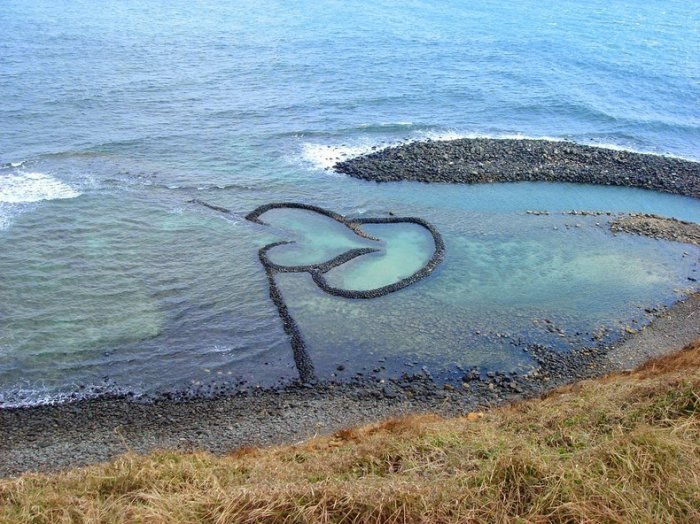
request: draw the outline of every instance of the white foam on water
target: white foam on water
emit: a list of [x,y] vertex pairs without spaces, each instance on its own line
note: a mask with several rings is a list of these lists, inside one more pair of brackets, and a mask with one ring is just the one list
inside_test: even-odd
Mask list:
[[371,146],[342,146],[314,143],[307,143],[302,146],[302,151],[301,156],[304,161],[316,169],[321,170],[329,170],[338,162],[345,159],[365,154],[371,150]]
[[[85,399],[98,398],[106,394],[117,395],[127,393],[127,391],[117,387],[102,385],[83,387],[76,385],[67,385],[65,390],[53,390],[42,384],[35,384],[31,386],[18,386],[6,392],[0,392],[0,409],[10,409],[63,404]],[[135,394],[132,398],[139,399],[143,395]]]
[[5,206],[0,203],[0,231],[7,229],[10,225],[13,217],[13,213],[9,206]]
[[443,141],[463,139],[503,139],[526,140],[543,140],[555,142],[573,142],[566,138],[543,135],[537,136],[529,136],[522,133],[491,133],[469,132],[453,130],[446,130],[444,131],[433,131],[417,132],[421,137],[414,140],[423,140],[428,139],[436,141]]
[[[440,132],[432,131],[417,131],[403,139],[383,140],[366,138],[354,143],[341,145],[324,143],[303,143],[301,156],[302,160],[316,169],[328,171],[335,173],[332,169],[336,163],[376,151],[425,140],[444,141],[466,138],[506,138],[517,139],[534,138],[519,134],[485,135],[481,133],[468,133],[449,130]],[[565,141],[561,138],[547,137],[538,137],[537,139],[556,141]]]
[[403,139],[397,140],[362,139],[361,141],[349,144],[303,143],[301,157],[304,162],[311,165],[314,169],[328,171],[335,174],[332,168],[338,162],[367,154],[371,152],[425,140],[444,141],[463,139],[504,139],[527,140],[543,140],[552,142],[571,143],[613,150],[669,157],[690,161],[697,161],[699,159],[634,148],[617,144],[600,142],[593,140],[587,142],[574,140],[569,138],[543,135],[537,136],[528,135],[521,133],[493,133],[469,132],[453,130],[435,131],[422,131],[417,131]]
[[620,151],[644,154],[671,158],[693,162],[697,162],[700,161],[700,157],[696,157],[676,155],[668,152],[663,153],[661,152],[643,149],[638,149],[611,143],[591,141],[588,143],[582,145],[588,145],[599,148]]
[[0,230],[8,229],[14,216],[19,212],[19,205],[49,200],[74,198],[82,194],[69,185],[50,175],[38,172],[13,172],[8,174],[0,174]]
[[74,198],[80,195],[80,193],[67,184],[50,175],[38,172],[30,172],[28,173],[19,172],[6,175],[0,175],[0,202],[12,204],[30,203],[48,200]]
[[306,164],[311,165],[314,169],[328,171],[335,174],[332,168],[336,163],[376,151],[420,141],[430,140],[437,141],[447,141],[465,138],[536,139],[563,142],[567,139],[552,137],[529,137],[522,134],[501,134],[487,135],[482,133],[462,132],[451,130],[444,131],[417,131],[402,139],[389,140],[376,138],[365,138],[350,144],[306,143],[302,146],[301,158]]
[[699,158],[688,157],[633,147],[618,144],[596,141],[595,139],[583,140],[576,140],[572,138],[543,135],[528,135],[521,133],[492,133],[462,132],[454,130],[449,130],[442,132],[416,132],[424,137],[418,140],[430,139],[436,141],[444,141],[462,139],[504,139],[527,140],[542,140],[552,142],[568,143],[594,147],[605,149],[673,158],[690,161],[697,162]]
[[0,409],[7,409],[46,405],[51,405],[71,401],[70,394],[52,394],[47,392],[47,389],[39,386],[33,389],[31,388],[17,388],[9,392],[4,393],[0,392]]
[[397,146],[408,143],[416,140],[406,139],[407,140],[385,141],[364,140],[350,145],[339,145],[316,143],[307,143],[302,146],[302,150],[301,157],[304,162],[311,165],[314,169],[331,171],[333,166],[339,162],[370,153],[374,151]]
[[370,123],[362,123],[357,127],[364,128],[371,128],[394,127],[410,127],[414,125],[414,123],[410,121],[398,121],[394,122],[390,122]]

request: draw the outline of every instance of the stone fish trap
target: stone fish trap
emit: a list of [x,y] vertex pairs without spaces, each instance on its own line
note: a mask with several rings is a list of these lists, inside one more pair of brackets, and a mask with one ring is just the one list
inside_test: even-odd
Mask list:
[[[268,252],[276,246],[295,243],[289,241],[275,242],[262,247],[258,253],[260,261],[266,271],[270,292],[270,296],[277,308],[283,323],[285,332],[290,338],[295,362],[302,382],[312,381],[316,379],[313,363],[307,351],[302,334],[296,322],[290,313],[274,277],[277,272],[308,272],[319,288],[330,295],[353,299],[368,299],[380,297],[412,285],[431,274],[444,258],[445,246],[441,235],[433,225],[422,219],[414,217],[359,218],[349,219],[337,213],[315,206],[299,203],[281,202],[267,204],[259,207],[244,217],[249,221],[263,225],[268,225],[259,218],[264,213],[273,209],[299,209],[321,214],[345,226],[359,236],[371,240],[379,240],[364,232],[360,227],[365,224],[389,224],[410,223],[419,225],[429,231],[434,241],[434,253],[427,263],[414,273],[393,283],[377,288],[365,290],[349,290],[331,286],[324,277],[327,272],[349,261],[364,255],[381,251],[373,248],[351,249],[327,261],[318,264],[296,265],[282,265],[274,263],[269,259]],[[224,209],[198,202],[219,211],[229,212]]]

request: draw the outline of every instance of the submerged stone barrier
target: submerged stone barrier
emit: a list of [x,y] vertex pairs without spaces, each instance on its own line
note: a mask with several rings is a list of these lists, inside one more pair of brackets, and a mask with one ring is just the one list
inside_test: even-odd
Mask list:
[[430,275],[444,258],[445,246],[441,235],[433,225],[423,219],[412,217],[359,218],[349,219],[337,213],[312,205],[290,202],[277,202],[263,205],[246,215],[246,219],[256,224],[267,225],[260,217],[266,212],[273,209],[299,209],[322,214],[344,225],[361,237],[376,241],[379,241],[362,230],[361,225],[368,224],[411,223],[420,225],[430,232],[434,242],[434,252],[429,261],[420,269],[411,275],[391,284],[378,288],[367,290],[348,290],[331,286],[326,280],[324,275],[330,270],[358,257],[381,251],[373,248],[364,248],[349,250],[323,263],[306,265],[279,265],[271,261],[268,256],[268,251],[277,246],[293,243],[289,241],[275,242],[262,247],[258,253],[260,261],[266,272],[272,301],[276,305],[286,333],[290,338],[294,357],[302,382],[312,382],[316,379],[312,360],[307,352],[302,334],[296,322],[290,313],[274,277],[277,272],[308,272],[319,288],[331,295],[352,299],[368,299],[380,297],[407,287]]
[[411,285],[428,276],[440,263],[444,259],[445,246],[441,235],[433,225],[423,219],[414,217],[397,217],[359,218],[349,219],[343,216],[316,206],[298,203],[272,203],[260,207],[247,215],[246,219],[255,223],[266,225],[264,221],[260,220],[260,216],[271,209],[289,208],[306,210],[322,214],[329,217],[346,226],[361,237],[373,240],[378,240],[366,234],[360,227],[365,224],[388,224],[411,223],[419,225],[429,231],[433,239],[435,248],[432,257],[422,268],[411,275],[391,284],[379,288],[368,290],[348,290],[330,286],[323,275],[334,268],[360,256],[379,251],[378,249],[368,248],[350,250],[330,260],[320,264],[289,266],[283,266],[276,264],[269,260],[267,253],[272,247],[290,242],[273,243],[263,247],[259,253],[260,260],[266,268],[281,272],[308,272],[319,287],[324,291],[332,295],[355,299],[365,299],[376,298],[394,292]]

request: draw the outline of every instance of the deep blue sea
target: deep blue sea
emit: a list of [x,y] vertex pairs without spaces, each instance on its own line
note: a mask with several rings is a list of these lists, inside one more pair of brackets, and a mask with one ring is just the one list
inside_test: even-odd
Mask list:
[[[522,345],[534,340],[561,351],[591,343],[591,334],[604,332],[611,341],[630,323],[645,323],[644,307],[672,303],[690,289],[700,250],[687,245],[608,233],[604,218],[526,215],[528,209],[642,211],[700,221],[698,200],[634,189],[547,184],[454,186],[401,183],[379,185],[347,178],[328,170],[337,160],[403,141],[464,137],[544,137],[700,160],[700,3],[670,0],[620,1],[268,2],[123,1],[115,2],[2,0],[0,14],[0,408],[112,391],[153,393],[241,379],[264,386],[297,378],[289,346],[256,253],[263,244],[290,238],[285,228],[266,228],[243,220],[246,213],[270,201],[306,202],[352,216],[411,215],[431,221],[444,236],[447,256],[437,272],[418,284],[379,299],[359,301],[324,295],[305,274],[283,274],[278,283],[303,333],[321,379],[340,379],[378,367],[388,377],[413,366],[444,377],[461,368],[518,370],[532,365]],[[425,252],[424,238],[403,231],[394,259],[411,266],[411,245]],[[362,285],[366,275],[351,269],[336,276],[345,285]],[[227,215],[188,201],[194,198],[234,210]],[[391,262],[374,271],[377,282],[385,277]]]

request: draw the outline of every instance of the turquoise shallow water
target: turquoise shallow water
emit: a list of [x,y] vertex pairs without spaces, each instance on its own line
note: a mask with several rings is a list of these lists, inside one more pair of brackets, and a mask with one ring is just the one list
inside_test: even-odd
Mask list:
[[[291,239],[284,228],[254,224],[242,218],[257,206],[274,201],[306,202],[354,217],[417,216],[432,222],[445,238],[446,258],[434,275],[410,288],[375,300],[355,301],[325,295],[305,274],[281,274],[279,281],[320,373],[329,378],[340,361],[351,374],[383,358],[387,373],[424,365],[437,375],[457,365],[509,369],[530,365],[520,346],[536,339],[559,350],[590,342],[590,335],[604,325],[615,334],[625,322],[644,321],[643,307],[675,300],[690,286],[699,255],[696,248],[606,232],[604,217],[530,216],[525,209],[641,211],[700,221],[700,203],[691,199],[630,189],[549,184],[455,187],[404,183],[380,185],[350,179],[325,171],[335,160],[407,139],[467,136],[544,136],[700,159],[699,92],[700,10],[693,3],[654,1],[632,6],[625,2],[444,2],[437,5],[421,2],[248,3],[124,2],[95,9],[89,2],[6,2],[0,8],[0,389],[0,406],[64,398],[91,385],[140,393],[176,389],[237,377],[265,385],[296,378],[290,349],[256,254],[268,242]],[[372,225],[365,228],[382,230],[387,251],[330,272],[329,282],[351,288],[376,286],[413,271],[430,252],[430,239],[417,229]],[[344,237],[330,227],[325,236],[308,236],[315,249],[278,248],[277,256],[312,260],[349,244],[365,247],[366,240]],[[231,209],[229,216],[187,202],[193,197]],[[548,331],[542,320],[554,322],[566,335]],[[309,231],[305,217],[294,239]]]
[[380,288],[394,283],[411,276],[418,271],[428,263],[435,249],[433,238],[427,230],[418,224],[375,224],[363,226],[363,230],[381,241],[378,252],[348,262],[326,273],[326,279],[331,286],[351,290],[366,290]]
[[[317,264],[322,264],[353,249],[370,248],[375,248],[376,242],[359,236],[343,224],[327,216],[299,209],[273,209],[261,215],[260,219],[266,224],[279,229],[283,238],[288,237],[292,243],[278,246],[268,252],[268,257],[272,263],[284,266],[295,266]],[[285,236],[285,232],[291,233]]]

